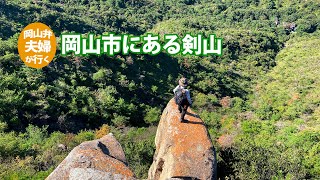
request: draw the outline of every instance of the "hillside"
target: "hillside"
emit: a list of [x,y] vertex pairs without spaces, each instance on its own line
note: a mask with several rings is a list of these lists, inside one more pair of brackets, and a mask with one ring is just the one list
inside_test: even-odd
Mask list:
[[[242,0],[238,1],[226,0],[162,0],[122,1],[118,0],[94,1],[83,0],[79,1],[55,0],[38,1],[34,0],[0,0],[0,179],[43,179],[50,174],[72,149],[84,141],[98,139],[112,131],[121,144],[129,165],[138,178],[147,178],[147,172],[152,163],[155,148],[154,139],[162,110],[173,95],[172,90],[181,76],[186,76],[190,82],[189,88],[194,101],[193,108],[205,123],[217,152],[218,178],[257,179],[309,179],[319,179],[320,130],[319,87],[319,55],[320,1],[288,0],[275,1],[267,0]],[[143,35],[149,32],[156,34],[176,33],[182,36],[187,33],[208,35],[214,33],[223,39],[223,56],[171,56],[164,51],[156,56],[129,54],[110,57],[105,55],[76,57],[70,55],[66,57],[61,56],[59,47],[53,62],[49,66],[39,70],[26,67],[20,59],[17,50],[17,40],[20,32],[28,24],[36,21],[43,22],[53,30],[58,39],[62,32],[92,33],[101,34],[107,32],[122,34]]]
[[290,39],[276,57],[277,65],[258,82],[253,93],[248,102],[244,111],[241,105],[242,110],[235,106],[228,110],[232,112],[238,111],[234,120],[232,117],[224,117],[228,122],[222,122],[223,134],[219,139],[222,146],[232,152],[231,161],[230,156],[224,155],[223,159],[230,160],[234,171],[247,173],[236,173],[242,179],[261,179],[282,178],[295,179],[314,178],[320,176],[319,145],[320,136],[319,115],[319,65],[320,55],[318,50],[320,47],[320,40],[315,36],[308,36],[306,37],[297,37]]

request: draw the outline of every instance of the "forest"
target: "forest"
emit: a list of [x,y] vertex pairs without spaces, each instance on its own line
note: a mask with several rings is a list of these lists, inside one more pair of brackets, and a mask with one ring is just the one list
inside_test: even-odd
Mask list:
[[[78,1],[66,0],[0,0],[0,179],[45,179],[67,155],[73,148],[84,141],[96,139],[112,132],[122,145],[131,168],[139,179],[147,178],[147,173],[152,161],[155,148],[154,139],[162,111],[173,95],[172,91],[182,76],[189,78],[189,87],[194,103],[192,109],[197,112],[205,123],[217,152],[218,164],[218,178],[223,179],[320,179],[320,1],[290,0],[141,0],[82,0]],[[50,64],[42,69],[35,69],[25,66],[19,57],[17,46],[17,40],[22,29],[32,22],[41,22],[49,26],[54,32],[59,43],[61,33],[101,34],[111,32],[118,34],[144,35],[150,33],[162,35],[175,33],[182,37],[187,33],[204,35],[215,34],[223,39],[223,56],[169,55],[164,51],[156,56],[132,54],[111,56],[101,55],[75,56],[71,54],[62,57],[58,44],[57,54]],[[66,149],[58,148],[60,144],[66,145]]]

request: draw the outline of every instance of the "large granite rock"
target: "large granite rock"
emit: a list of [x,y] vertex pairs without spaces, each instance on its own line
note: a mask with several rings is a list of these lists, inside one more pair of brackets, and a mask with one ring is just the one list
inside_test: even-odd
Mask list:
[[100,139],[91,141],[84,142],[78,146],[73,149],[69,154],[61,163],[46,179],[49,180],[68,180],[66,179],[75,180],[99,180],[122,179],[129,179],[127,180],[135,179],[134,174],[129,168],[123,151],[119,142],[115,138],[112,134],[108,134]]
[[159,123],[155,140],[156,147],[156,151],[154,156],[154,160],[148,172],[148,179],[155,180],[180,179],[202,179],[200,180],[216,179],[217,171],[216,157],[215,150],[213,146],[206,127],[201,119],[189,108],[185,119],[189,121],[183,123],[179,121],[180,114],[178,108],[173,99],[172,99],[164,110]]

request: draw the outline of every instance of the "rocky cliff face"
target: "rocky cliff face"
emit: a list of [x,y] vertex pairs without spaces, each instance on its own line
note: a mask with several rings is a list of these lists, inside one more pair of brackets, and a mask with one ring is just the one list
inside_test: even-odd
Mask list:
[[155,140],[156,146],[156,151],[154,156],[154,160],[149,170],[148,179],[154,180],[179,179],[199,179],[203,180],[212,179],[216,179],[217,172],[216,169],[216,158],[215,151],[203,121],[194,112],[189,109],[185,118],[188,122],[181,123],[179,120],[180,115],[178,108],[173,99],[172,99],[164,110],[159,123]]
[[128,168],[126,159],[123,151],[119,143],[112,134],[110,134],[101,138],[101,139],[85,142],[74,148],[69,154],[61,163],[47,178],[47,180],[64,180],[68,179],[73,180],[87,180],[92,179],[96,180],[109,179],[135,179],[132,171]]

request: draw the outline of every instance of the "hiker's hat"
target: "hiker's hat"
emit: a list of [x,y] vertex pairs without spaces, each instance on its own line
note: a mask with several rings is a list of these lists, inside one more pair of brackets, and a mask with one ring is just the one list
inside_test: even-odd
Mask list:
[[187,87],[188,83],[187,79],[185,78],[181,78],[179,81],[179,85],[183,87]]

